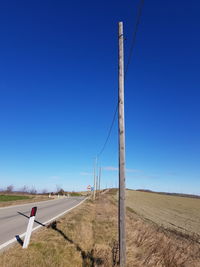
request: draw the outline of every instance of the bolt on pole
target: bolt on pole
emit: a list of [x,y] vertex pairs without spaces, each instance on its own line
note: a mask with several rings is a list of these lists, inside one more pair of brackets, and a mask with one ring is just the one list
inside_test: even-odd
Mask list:
[[119,52],[118,67],[118,83],[119,87],[118,104],[118,117],[119,139],[119,195],[118,216],[119,238],[119,255],[120,267],[125,267],[126,265],[126,236],[125,229],[126,231],[125,220],[125,132],[124,109],[124,50],[123,43],[124,39],[123,32],[123,22],[119,22],[118,27],[118,35],[119,49],[118,54]]

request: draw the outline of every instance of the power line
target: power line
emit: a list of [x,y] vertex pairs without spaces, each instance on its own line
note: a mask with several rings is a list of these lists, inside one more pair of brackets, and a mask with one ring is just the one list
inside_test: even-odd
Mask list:
[[[138,10],[135,27],[133,34],[132,43],[131,41],[131,46],[129,54],[127,63],[125,68],[124,77],[126,78],[129,66],[131,61],[132,55],[136,40],[136,36],[137,34],[138,28],[141,18],[142,10],[144,2],[144,0],[140,0],[139,7],[138,5]],[[108,133],[107,137],[103,145],[101,150],[100,151],[97,155],[98,159],[101,156],[104,151],[109,139],[113,128],[117,113],[118,109],[118,102],[117,104],[114,113],[113,117]]]
[[114,115],[109,129],[108,134],[103,146],[102,147],[102,148],[98,154],[97,157],[99,158],[104,151],[106,146],[111,134],[112,130],[112,128],[113,128],[117,113],[118,109],[118,103],[115,109]]
[[128,70],[131,60],[133,51],[135,45],[137,33],[138,31],[138,27],[140,23],[142,11],[143,6],[144,2],[144,0],[140,0],[139,6],[138,7],[138,11],[136,20],[135,29],[133,33],[133,37],[132,39],[131,46],[128,58],[127,64],[125,70],[125,77],[126,77]]

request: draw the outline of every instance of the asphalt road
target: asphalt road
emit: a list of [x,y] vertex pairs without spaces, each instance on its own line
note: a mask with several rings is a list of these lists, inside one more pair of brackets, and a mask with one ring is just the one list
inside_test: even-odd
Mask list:
[[4,246],[6,242],[13,239],[12,243],[17,235],[21,236],[20,235],[26,232],[26,230],[30,213],[32,207],[37,206],[37,213],[35,218],[34,227],[40,226],[46,222],[70,209],[74,207],[84,200],[84,197],[72,197],[70,198],[66,198],[46,201],[40,202],[7,207],[5,208],[0,208],[0,250]]

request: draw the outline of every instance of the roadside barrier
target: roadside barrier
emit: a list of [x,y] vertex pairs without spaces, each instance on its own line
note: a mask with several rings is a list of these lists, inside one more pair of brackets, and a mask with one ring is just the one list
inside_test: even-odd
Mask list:
[[34,222],[37,209],[37,207],[33,207],[31,211],[28,224],[26,233],[25,238],[23,244],[23,248],[27,248],[29,244],[32,231]]

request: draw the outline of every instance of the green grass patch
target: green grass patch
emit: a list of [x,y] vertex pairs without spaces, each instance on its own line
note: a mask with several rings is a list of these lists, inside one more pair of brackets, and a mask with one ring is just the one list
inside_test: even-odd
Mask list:
[[76,197],[77,196],[78,197],[83,195],[81,194],[76,192],[72,192],[71,194],[70,192],[70,195]]
[[18,195],[20,196],[16,195],[0,195],[0,202],[13,201],[19,200],[30,199],[30,197],[28,196],[22,196]]

